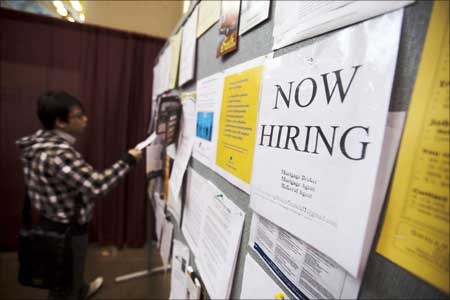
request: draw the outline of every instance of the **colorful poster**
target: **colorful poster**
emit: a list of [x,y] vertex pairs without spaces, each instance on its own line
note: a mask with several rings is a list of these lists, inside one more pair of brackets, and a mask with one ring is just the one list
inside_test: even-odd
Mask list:
[[220,19],[218,44],[217,48],[216,57],[219,57],[223,55],[231,52],[237,49],[238,37],[238,26],[240,5],[240,1],[222,1],[221,8],[221,14]]
[[400,10],[333,33],[316,42],[284,55],[268,61],[265,65],[261,96],[251,187],[250,206],[259,214],[309,244],[335,261],[354,277],[358,278],[364,270],[373,237],[368,231],[375,204],[376,181],[380,162],[400,37],[403,11]]
[[387,211],[377,250],[380,254],[445,292],[449,294],[449,99],[449,1],[435,1],[434,5],[406,123]]
[[226,179],[244,191],[249,193],[254,150],[260,85],[263,69],[264,56],[245,63],[226,71],[224,81],[217,147],[216,160],[216,171]]
[[196,135],[193,148],[193,157],[208,167],[212,169],[214,168],[216,150],[220,111],[222,89],[223,87],[223,73],[217,73],[202,79],[197,82],[196,124]]

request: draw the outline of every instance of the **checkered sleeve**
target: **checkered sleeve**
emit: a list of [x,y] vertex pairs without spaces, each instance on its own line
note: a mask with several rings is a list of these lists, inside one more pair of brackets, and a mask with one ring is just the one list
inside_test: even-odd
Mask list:
[[92,166],[85,161],[77,151],[71,148],[60,151],[53,159],[53,162],[56,174],[61,180],[69,186],[76,189],[84,195],[89,197],[89,198],[103,195],[112,189],[115,185],[130,169],[130,164],[123,160],[119,160],[109,168],[101,172],[96,171]]

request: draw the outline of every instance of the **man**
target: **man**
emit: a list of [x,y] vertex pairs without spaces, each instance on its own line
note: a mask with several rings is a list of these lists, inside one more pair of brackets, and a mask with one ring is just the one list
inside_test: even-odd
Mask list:
[[116,184],[142,156],[142,152],[137,149],[130,149],[124,157],[102,172],[97,171],[83,159],[79,152],[74,149],[75,136],[83,132],[87,125],[88,120],[83,111],[82,104],[74,97],[63,91],[56,92],[50,91],[39,97],[37,114],[44,128],[29,136],[24,137],[16,142],[20,147],[27,193],[33,205],[40,213],[40,225],[47,230],[60,232],[64,232],[71,224],[73,229],[72,246],[74,269],[72,286],[70,290],[60,291],[50,290],[49,299],[86,299],[93,295],[102,285],[103,278],[99,277],[88,285],[84,280],[84,268],[88,243],[87,226],[92,217],[95,202],[94,198],[103,195],[111,190]]

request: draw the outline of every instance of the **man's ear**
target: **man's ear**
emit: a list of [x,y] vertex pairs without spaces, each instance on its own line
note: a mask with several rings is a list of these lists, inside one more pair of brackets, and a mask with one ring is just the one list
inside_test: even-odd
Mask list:
[[66,127],[67,123],[67,122],[62,121],[61,119],[57,118],[55,122],[55,128],[58,129],[64,129]]

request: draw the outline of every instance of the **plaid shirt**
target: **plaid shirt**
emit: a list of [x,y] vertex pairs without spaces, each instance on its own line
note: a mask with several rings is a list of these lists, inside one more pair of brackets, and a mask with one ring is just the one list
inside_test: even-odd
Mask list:
[[71,145],[70,140],[71,136],[67,137],[63,133],[56,130],[39,130],[35,134],[22,138],[16,142],[21,149],[21,157],[28,194],[34,207],[39,211],[41,215],[53,221],[61,223],[68,223],[75,217],[75,200],[77,195],[81,196],[80,210],[77,222],[83,225],[91,220],[95,203],[93,198],[107,193],[130,169],[130,164],[123,160],[119,160],[109,168],[102,172],[95,171]]

